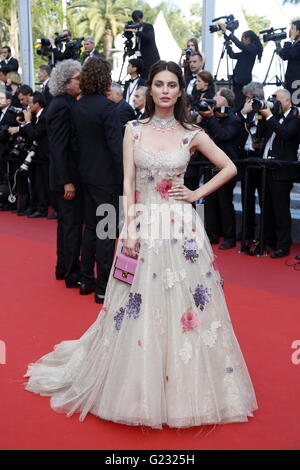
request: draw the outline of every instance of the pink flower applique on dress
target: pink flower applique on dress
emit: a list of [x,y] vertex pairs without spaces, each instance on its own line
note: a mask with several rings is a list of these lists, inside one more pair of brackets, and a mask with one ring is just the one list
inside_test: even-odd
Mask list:
[[183,314],[180,321],[183,326],[183,331],[185,332],[192,331],[200,325],[200,319],[198,313],[193,311],[190,309]]
[[159,181],[156,186],[156,190],[159,192],[162,199],[169,199],[169,195],[168,191],[171,189],[172,189],[173,184],[172,180],[164,180],[166,179]]

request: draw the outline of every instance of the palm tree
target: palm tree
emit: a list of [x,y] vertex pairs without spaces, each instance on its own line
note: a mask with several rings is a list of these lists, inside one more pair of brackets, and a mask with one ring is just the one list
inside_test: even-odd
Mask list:
[[75,21],[84,27],[85,34],[89,34],[93,36],[97,45],[103,37],[104,52],[108,60],[111,58],[111,52],[113,44],[113,39],[117,34],[123,30],[126,21],[130,12],[130,9],[121,4],[120,0],[94,0],[90,1],[86,0],[77,0],[68,8],[76,10],[77,18]]

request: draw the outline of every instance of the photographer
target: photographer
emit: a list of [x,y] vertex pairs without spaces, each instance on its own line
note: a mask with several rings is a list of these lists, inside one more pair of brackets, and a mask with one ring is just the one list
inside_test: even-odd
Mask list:
[[[262,158],[265,144],[266,130],[266,124],[265,120],[258,110],[253,109],[253,100],[264,100],[264,89],[263,84],[256,82],[253,82],[243,87],[243,93],[245,100],[245,104],[238,114],[244,126],[241,136],[241,158]],[[242,192],[242,200],[243,210],[245,210],[244,203],[246,198],[246,242],[249,247],[256,236],[255,221],[256,216],[255,207],[256,203],[255,198],[255,192],[258,191],[260,207],[261,205],[261,181],[262,175],[261,170],[253,168],[248,170],[247,189],[247,194],[245,194],[245,183],[244,168],[242,168],[242,180],[241,184]]]
[[18,99],[20,103],[23,108],[27,108],[29,105],[31,100],[32,94],[33,96],[33,91],[31,87],[27,85],[21,85],[16,92],[16,94],[15,94]]
[[196,89],[197,91],[196,98],[199,102],[200,101],[207,99],[213,99],[215,95],[214,79],[211,73],[207,71],[202,71],[197,73],[196,82]]
[[[252,72],[255,62],[257,56],[260,62],[263,52],[263,47],[258,36],[251,30],[244,32],[240,42],[231,31],[227,30],[226,24],[221,24],[220,26],[223,32],[226,42],[226,47],[229,57],[237,60],[233,73],[234,92],[236,97],[235,100],[235,108],[237,111],[241,109],[244,103],[244,99],[242,91],[243,87],[252,81]],[[230,44],[232,42],[242,51],[238,53],[234,53]]]
[[9,127],[9,134],[13,135],[17,133],[31,143],[37,142],[37,150],[32,162],[33,184],[33,197],[35,209],[33,213],[28,215],[29,218],[34,218],[47,217],[48,206],[49,202],[49,148],[46,127],[46,115],[45,110],[46,102],[44,96],[39,92],[34,92],[28,111],[24,111],[24,121],[17,120],[21,123],[21,127]]
[[[279,56],[284,60],[288,60],[288,64],[285,77],[285,87],[291,94],[293,99],[293,94],[300,86],[300,24],[300,20],[292,22],[290,30],[290,38],[292,42],[285,42],[284,47],[278,50]],[[296,105],[297,103],[293,103]]]
[[132,14],[132,18],[134,23],[140,26],[137,28],[126,28],[125,31],[130,31],[136,34],[136,43],[135,48],[136,56],[142,59],[144,64],[144,69],[141,75],[142,78],[146,80],[148,79],[148,75],[151,65],[160,60],[159,53],[155,41],[155,35],[153,25],[144,22],[143,17],[143,12],[140,10],[135,10]]
[[105,59],[105,55],[101,53],[97,50],[95,48],[95,41],[93,37],[89,36],[84,39],[84,48],[85,52],[82,59],[82,64],[83,64],[91,57],[99,57],[103,59]]
[[57,252],[56,279],[65,279],[66,287],[71,288],[79,287],[80,279],[80,266],[79,262],[82,228],[82,198],[81,198],[77,148],[73,130],[72,117],[72,109],[77,104],[77,99],[81,92],[79,87],[81,66],[79,62],[72,60],[67,60],[59,63],[52,71],[49,83],[49,88],[53,98],[47,110],[46,119],[50,151],[49,155],[50,165],[50,190],[55,191],[58,209]]
[[19,65],[18,60],[12,57],[11,55],[11,51],[10,47],[6,46],[5,46],[1,48],[1,54],[3,58],[0,63],[0,70],[1,70],[7,73],[10,72],[18,72]]
[[145,80],[141,78],[141,74],[144,68],[143,60],[139,59],[130,59],[128,63],[127,69],[127,73],[129,74],[131,78],[125,82],[124,90],[123,92],[123,96],[127,103],[131,105],[134,109],[133,97],[135,92],[138,87],[147,85]]
[[179,65],[180,67],[184,69],[184,77],[185,81],[188,81],[191,72],[190,71],[189,62],[191,53],[196,52],[200,52],[198,42],[196,38],[192,38],[187,41],[187,48],[182,51],[182,54],[180,58]]
[[[11,105],[13,97],[11,93],[7,91],[0,91],[0,182],[7,181],[8,177],[7,172],[6,157],[13,144],[12,140],[8,132],[8,128],[11,126],[17,126],[18,124],[16,120],[17,114],[12,110]],[[5,211],[12,210],[14,206],[8,202],[1,203],[0,207],[0,211]]]
[[[217,145],[233,160],[239,159],[239,141],[242,128],[242,124],[240,119],[234,112],[233,108],[235,96],[233,92],[226,88],[222,88],[216,94],[214,98],[217,106],[213,109],[209,107],[208,111],[200,112],[203,119],[201,125],[207,132]],[[236,179],[234,179],[212,194],[205,199],[205,220],[207,232],[212,244],[218,244],[220,235],[224,237],[224,241],[218,248],[224,250],[232,248],[236,246],[236,231],[235,212],[233,202],[233,193],[236,183]],[[208,181],[213,176],[214,170],[204,178]]]
[[[292,243],[291,234],[290,193],[293,187],[293,181],[295,177],[295,170],[293,167],[283,166],[281,167],[276,165],[273,169],[269,171],[267,177],[266,211],[265,230],[265,241],[267,245],[275,247],[275,252],[270,256],[273,258],[280,258],[289,255],[291,243]],[[274,96],[278,101],[281,108],[278,115],[274,115],[269,106],[265,109],[259,111],[266,119],[267,133],[265,150],[264,148],[263,158],[274,160],[293,161],[297,161],[297,154],[299,143],[300,121],[293,113],[290,91],[283,89],[278,89]]]

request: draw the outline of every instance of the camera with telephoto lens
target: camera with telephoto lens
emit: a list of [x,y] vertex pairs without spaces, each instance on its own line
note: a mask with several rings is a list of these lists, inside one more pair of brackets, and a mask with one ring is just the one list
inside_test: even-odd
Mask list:
[[9,153],[10,157],[19,158],[23,156],[24,151],[28,150],[29,146],[30,148],[30,143],[23,137],[22,136],[18,136],[16,139],[15,144]]
[[28,150],[28,152],[25,159],[24,160],[19,169],[19,171],[23,172],[27,172],[32,162],[33,157],[35,156],[38,144],[34,141],[33,143]]
[[15,114],[16,114],[16,116],[20,118],[21,121],[24,121],[25,120],[24,113],[22,109],[16,108],[12,106],[11,107],[10,105],[9,110]]
[[280,115],[282,114],[282,106],[280,102],[273,96],[272,96],[267,100],[263,100],[256,97],[253,98],[251,102],[253,111],[258,112],[261,110],[267,109],[269,107],[272,111],[273,114]]
[[189,59],[193,51],[191,48],[186,48],[188,49],[183,49],[182,52],[182,54],[186,56],[187,59]]
[[[211,21],[215,22],[225,18],[226,22],[225,23],[227,30],[229,30],[232,34],[239,26],[239,21],[237,20],[235,20],[234,15],[230,15],[226,16],[223,16],[216,18]],[[214,33],[222,30],[221,26],[218,24],[214,25],[212,25],[209,27],[210,33]]]
[[[270,41],[274,41],[276,43],[287,38],[287,33],[285,32],[287,28],[285,27],[283,28],[275,28],[277,29],[272,28],[261,31],[259,34],[263,34],[263,41],[266,43]],[[276,33],[276,31],[281,31],[278,33]]]
[[212,99],[208,99],[204,101],[200,101],[199,103],[194,103],[193,108],[196,111],[200,113],[209,111],[211,109],[213,110],[216,104],[216,101]]
[[43,56],[47,56],[51,53],[52,49],[52,46],[49,39],[47,38],[42,38],[37,40],[37,45],[41,46],[36,50],[37,54]]

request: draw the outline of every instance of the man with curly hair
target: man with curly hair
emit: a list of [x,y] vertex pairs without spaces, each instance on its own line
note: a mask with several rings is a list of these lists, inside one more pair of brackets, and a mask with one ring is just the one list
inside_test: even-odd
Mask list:
[[[81,278],[80,295],[86,295],[95,291],[95,303],[103,303],[107,284],[113,260],[116,234],[111,235],[109,226],[107,234],[96,236],[97,225],[103,223],[107,214],[103,215],[95,215],[102,212],[103,205],[110,205],[117,213],[118,199],[121,194],[123,176],[122,151],[122,131],[118,109],[116,104],[105,96],[111,86],[111,67],[108,61],[92,56],[84,65],[82,69],[80,84],[82,96],[73,110],[73,117],[76,130],[79,148],[79,169],[83,185],[84,199],[84,221],[85,227],[83,237],[81,259]],[[95,281],[94,270],[95,260],[97,268],[97,278]]]
[[53,98],[47,110],[47,128],[50,147],[50,189],[55,192],[58,210],[57,253],[56,279],[65,279],[66,287],[70,288],[79,287],[80,277],[80,266],[79,259],[81,242],[82,226],[81,195],[76,146],[74,144],[74,137],[71,112],[80,93],[79,85],[81,66],[79,62],[70,59],[61,62],[53,69],[49,82],[49,88]]

